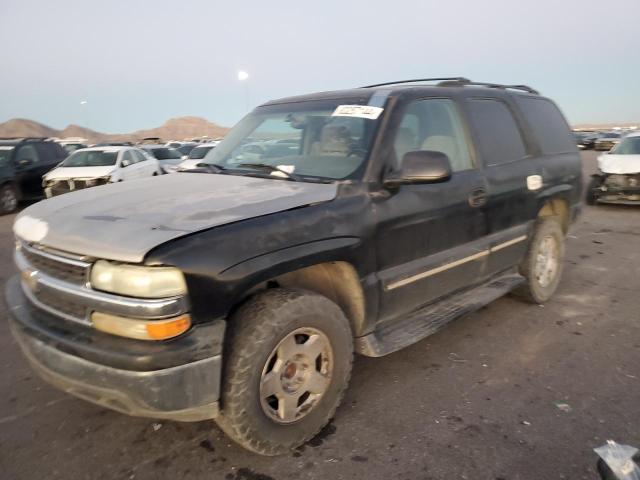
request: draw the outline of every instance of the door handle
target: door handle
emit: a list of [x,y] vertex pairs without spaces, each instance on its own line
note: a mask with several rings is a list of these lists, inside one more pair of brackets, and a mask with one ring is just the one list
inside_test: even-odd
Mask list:
[[468,202],[470,206],[475,208],[483,206],[487,203],[487,195],[485,189],[481,188],[477,188],[470,193],[468,197]]

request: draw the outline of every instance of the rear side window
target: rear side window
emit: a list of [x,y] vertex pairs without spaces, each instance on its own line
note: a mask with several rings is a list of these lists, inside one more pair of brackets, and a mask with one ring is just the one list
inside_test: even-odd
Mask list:
[[514,117],[505,103],[495,99],[469,99],[470,118],[478,135],[478,147],[487,166],[504,164],[521,159],[526,155],[526,149],[520,132]]
[[551,102],[545,99],[535,98],[519,97],[516,101],[530,126],[541,149],[544,154],[553,154],[570,152],[574,152],[576,148],[568,126],[563,116],[557,107]]

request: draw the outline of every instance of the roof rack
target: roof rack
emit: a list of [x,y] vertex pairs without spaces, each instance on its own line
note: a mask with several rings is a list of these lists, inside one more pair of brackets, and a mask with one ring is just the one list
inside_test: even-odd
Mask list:
[[415,79],[396,81],[382,83],[370,85],[365,86],[360,88],[371,88],[392,85],[409,83],[430,82],[438,81],[439,82],[448,81],[469,82],[471,81],[463,77],[442,77],[438,78],[433,78]]
[[540,93],[536,90],[526,85],[506,85],[493,83],[479,82],[472,81],[463,77],[444,77],[440,78],[434,78],[416,79],[388,82],[366,86],[361,88],[369,88],[410,83],[433,82],[438,82],[435,86],[446,87],[478,86],[490,88],[518,90],[537,95]]
[[439,83],[438,82],[438,86],[480,86],[489,88],[504,89],[510,89],[524,91],[528,93],[539,95],[539,91],[525,85],[507,85],[492,83],[471,81],[467,79],[460,79],[458,80],[446,80]]
[[0,137],[0,140],[4,140],[27,141],[45,141],[50,140],[50,137],[26,137],[18,136],[16,137]]

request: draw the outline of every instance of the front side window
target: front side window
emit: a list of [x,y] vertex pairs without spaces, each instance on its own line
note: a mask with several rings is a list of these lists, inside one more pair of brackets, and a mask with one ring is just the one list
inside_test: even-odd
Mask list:
[[632,137],[628,137],[624,139],[615,147],[611,150],[610,154],[623,155],[640,155],[640,136],[634,136]]
[[118,152],[113,151],[95,150],[79,150],[70,155],[61,165],[64,167],[79,167],[102,166],[116,165],[117,156]]
[[470,117],[478,136],[478,146],[486,165],[491,166],[504,164],[522,159],[526,156],[526,148],[515,119],[505,103],[495,99],[471,99],[469,103]]
[[231,173],[256,169],[256,165],[274,167],[296,175],[303,179],[339,180],[356,177],[368,154],[378,120],[341,112],[337,107],[346,102],[332,101],[328,102],[307,102],[261,107],[240,121],[218,146],[206,155],[204,162],[221,166]]
[[14,147],[6,146],[0,146],[0,168],[8,166],[9,164]]
[[401,162],[403,157],[407,152],[419,150],[427,150],[440,152],[446,154],[451,164],[452,171],[460,171],[469,169],[473,167],[468,145],[462,124],[454,102],[449,99],[441,99],[435,98],[416,101],[409,105],[402,119],[394,141],[394,148],[397,160]]
[[32,163],[38,163],[39,159],[38,153],[33,145],[24,145],[19,148],[17,154],[17,158],[18,162],[26,161],[30,161]]

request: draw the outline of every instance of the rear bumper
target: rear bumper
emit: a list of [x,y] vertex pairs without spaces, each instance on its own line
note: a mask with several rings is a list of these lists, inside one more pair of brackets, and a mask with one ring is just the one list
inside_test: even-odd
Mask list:
[[[92,332],[90,328],[73,325],[74,329],[85,329],[89,332],[66,334],[64,342],[59,336],[69,322],[60,319],[56,322],[58,328],[51,328],[51,315],[40,311],[29,304],[20,287],[18,278],[14,277],[7,284],[6,298],[9,309],[9,324],[12,332],[25,356],[35,371],[46,381],[66,392],[94,403],[129,415],[185,421],[198,421],[217,417],[222,363],[221,349],[212,355],[210,351],[203,354],[203,345],[207,340],[190,338],[185,341],[152,342],[136,352],[137,359],[129,358],[125,366],[122,359],[115,364],[108,365],[112,359],[104,354],[105,363],[95,359],[101,357],[96,350],[96,345],[104,335],[106,344],[111,349],[119,343],[122,350],[127,350],[127,346],[140,343],[127,340]],[[162,358],[164,368],[157,368],[159,359],[150,358],[150,348],[174,350],[173,354]],[[191,335],[219,335],[224,332],[224,328],[204,329]],[[88,341],[94,348],[91,355],[85,355],[83,342]],[[210,337],[209,345],[222,344]]]

